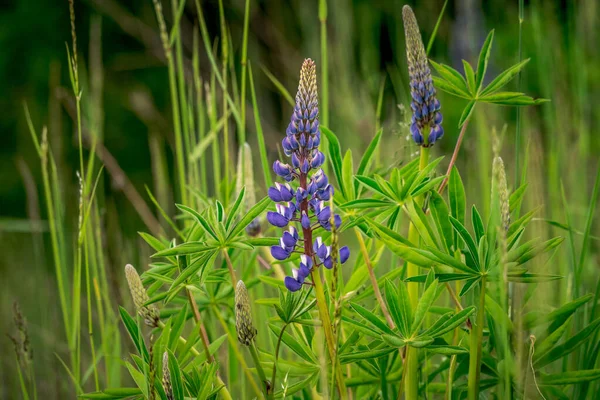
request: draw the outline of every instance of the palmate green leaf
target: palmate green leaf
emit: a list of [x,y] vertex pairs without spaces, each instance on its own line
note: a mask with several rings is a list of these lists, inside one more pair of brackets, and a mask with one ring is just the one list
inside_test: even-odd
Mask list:
[[469,92],[473,96],[476,92],[476,88],[475,73],[472,68],[470,64],[466,61],[462,60],[464,70],[466,79],[468,84]]
[[79,395],[78,398],[84,399],[97,400],[113,400],[129,398],[135,396],[142,395],[142,391],[138,388],[114,388],[110,389],[106,389],[100,392],[96,392]]
[[449,221],[449,217],[450,213],[445,201],[436,191],[432,191],[429,200],[429,208],[433,217],[433,219],[439,234],[442,238],[446,252],[450,252],[452,247],[453,239],[453,234],[454,232],[452,226]]
[[342,182],[346,199],[349,200],[354,199],[356,196],[354,191],[353,172],[353,165],[352,152],[349,148],[344,156],[342,166]]
[[564,385],[575,384],[592,381],[600,379],[600,369],[594,369],[590,370],[569,371],[555,374],[540,374],[539,381],[541,385]]
[[[169,348],[174,348],[174,347],[182,332],[186,320],[188,308],[187,309],[187,303],[183,305],[180,311],[176,316],[176,317],[171,319],[172,323],[169,330],[165,332],[169,332],[169,336],[168,345]],[[169,325],[168,324],[164,326],[166,329]]]
[[466,92],[459,89],[448,81],[434,75],[432,78],[435,88],[442,91],[464,99],[471,100],[472,97]]
[[506,313],[493,297],[486,293],[485,298],[485,309],[488,314],[498,323],[505,327],[509,333],[513,332],[513,325],[512,321]]
[[482,47],[480,52],[479,57],[477,68],[476,79],[476,92],[479,92],[485,75],[491,51],[491,48],[494,36],[494,29],[488,35]]
[[472,207],[472,219],[473,230],[475,233],[476,237],[476,241],[479,242],[481,238],[485,235],[485,229],[481,216],[475,206],[474,204]]
[[469,350],[463,347],[458,346],[444,345],[428,345],[425,349],[427,353],[438,354],[449,356],[469,353]]
[[139,235],[156,251],[160,251],[168,247],[168,242],[164,242],[153,236],[147,233],[143,232],[138,232]]
[[361,321],[355,320],[348,317],[344,315],[341,320],[345,323],[343,324],[348,324],[352,325],[353,332],[359,332],[367,336],[374,338],[380,338],[381,334],[380,332],[373,329]]
[[406,341],[402,338],[399,336],[395,335],[381,334],[381,339],[386,343],[391,346],[401,348],[399,347],[403,347],[406,345]]
[[343,174],[342,176],[343,163],[340,143],[336,135],[328,128],[320,124],[321,133],[324,134],[327,139],[328,143],[328,157],[331,164],[333,168],[334,176],[336,180],[337,185],[340,190],[343,197],[346,198],[343,186]]
[[144,359],[147,360],[149,359],[149,355],[142,336],[140,332],[139,327],[136,322],[128,313],[124,308],[119,306],[119,312],[124,325],[138,351],[138,354],[143,355]]
[[130,375],[135,383],[145,396],[148,396],[148,386],[145,375],[140,371],[134,367],[131,363],[127,362],[126,361],[125,365]]
[[600,317],[584,328],[576,334],[567,340],[562,344],[555,347],[545,354],[538,358],[534,358],[534,365],[538,368],[542,367],[569,354],[578,348],[591,338],[600,325]]
[[411,332],[413,335],[417,333],[420,328],[429,309],[435,300],[437,291],[438,282],[437,278],[425,291],[421,296],[418,303],[416,308],[411,326]]
[[[524,196],[528,187],[528,183],[522,183],[519,187],[510,194],[509,201],[509,210],[512,215],[516,210],[519,210]],[[518,217],[518,215],[515,216]]]
[[409,341],[407,341],[407,345],[408,345],[415,348],[423,348],[429,345],[435,341],[432,337],[425,335],[421,335],[416,338],[412,339]]
[[474,278],[466,281],[459,294],[459,298],[465,296],[468,292],[472,290],[476,284],[480,281],[480,280],[479,276],[478,278]]
[[191,208],[181,204],[176,204],[177,208],[193,217],[202,227],[214,240],[219,241],[219,240],[215,231],[210,225],[208,221],[199,213]]
[[286,398],[308,387],[313,387],[318,379],[321,372],[319,371],[296,383],[286,386],[285,391],[283,389],[275,392],[274,397],[277,399],[284,398],[284,392]]
[[474,110],[474,105],[475,107],[476,102],[475,100],[471,100],[466,106],[463,111],[459,120],[458,128],[462,128],[463,126],[469,119],[471,115]]
[[[465,223],[466,205],[466,198],[464,186],[460,175],[457,168],[454,166],[451,172],[448,183],[448,189],[450,209],[450,215],[463,224]],[[458,238],[456,232],[454,232],[455,238],[455,248],[457,248]]]
[[498,75],[480,94],[482,97],[492,93],[504,86],[513,79],[530,60],[529,58],[528,58],[512,66]]
[[412,320],[412,312],[407,289],[405,283],[400,281],[396,290],[390,280],[386,280],[385,285],[385,299],[387,307],[394,322],[401,334],[405,337],[409,337],[412,330],[411,326]]
[[563,276],[550,274],[525,273],[524,274],[512,275],[507,275],[507,280],[511,282],[526,283],[539,283],[552,281],[556,280],[563,279]]
[[535,353],[538,358],[542,357],[556,345],[563,336],[566,331],[569,327],[571,318],[569,318],[563,325],[552,331],[548,331],[549,335],[538,342],[535,346]]
[[397,204],[387,200],[382,200],[376,199],[366,198],[364,199],[360,199],[352,200],[348,202],[341,205],[340,207],[346,209],[370,209],[395,207]]
[[394,333],[388,326],[386,322],[370,311],[369,311],[363,307],[356,303],[350,303],[351,307],[362,317],[369,322],[381,332],[389,334],[394,336]]
[[[464,280],[472,278],[474,276],[471,274],[449,273],[441,273],[439,274],[435,274],[435,278],[440,282],[447,282]],[[405,279],[405,282],[415,282],[424,283],[429,275],[416,275],[418,276],[413,276]]]
[[158,252],[152,255],[153,258],[158,257],[180,256],[194,254],[204,253],[215,249],[217,247],[208,245],[204,242],[186,242],[175,247],[169,248]]
[[[293,337],[286,329],[282,335],[282,342],[295,353],[303,359],[308,362],[312,364],[318,364],[317,360],[311,349],[304,343],[303,339]],[[277,338],[281,332],[281,328],[277,326],[273,323],[269,323],[269,328]]]
[[467,249],[475,263],[479,271],[481,271],[481,266],[479,262],[478,249],[477,245],[476,245],[474,240],[462,223],[457,220],[454,217],[450,216],[450,222],[453,226],[455,230],[463,241],[467,244]]
[[383,347],[385,348],[378,349],[358,351],[353,351],[349,353],[343,354],[339,356],[341,365],[350,363],[355,361],[362,360],[378,358],[382,357],[396,351],[396,348],[392,347]]
[[[429,60],[430,63],[445,82],[447,86],[452,87],[454,91],[458,92],[462,97],[470,99],[468,87],[464,77],[457,71],[449,66],[443,64],[439,64],[431,60]],[[434,77],[434,82],[436,87],[438,87],[436,80],[436,77]],[[441,89],[445,91],[447,90]]]
[[523,264],[540,254],[547,252],[555,248],[563,242],[564,238],[560,237],[556,237],[541,243],[535,239],[509,251],[507,255],[507,260],[510,262],[514,262],[518,265]]
[[408,201],[405,205],[404,209],[409,217],[414,226],[417,230],[420,237],[426,245],[435,248],[439,248],[434,232],[429,223],[426,216],[423,212],[420,206],[416,205],[414,201]]
[[390,194],[386,187],[385,189],[381,187],[377,181],[373,178],[365,176],[355,175],[355,180],[366,187],[388,198],[393,199],[394,197],[390,195]]
[[465,308],[449,318],[445,315],[443,316],[426,331],[425,334],[432,337],[439,337],[453,330],[457,327],[463,324],[475,311],[475,306],[470,306]]
[[535,99],[522,93],[512,92],[497,92],[477,99],[482,102],[490,103],[494,104],[510,106],[522,106],[537,105],[551,101],[547,99]]
[[175,280],[169,289],[170,295],[178,292],[180,285],[187,281],[189,277],[196,275],[200,270],[203,275],[204,270],[208,265],[213,263],[216,256],[218,252],[215,249],[211,252],[204,254],[181,273]]
[[244,229],[260,215],[262,214],[271,203],[270,197],[264,197],[255,205],[242,217],[240,221],[233,225],[227,235],[227,240],[234,238],[240,234]]
[[[379,129],[379,130],[373,138],[370,143],[362,157],[358,167],[356,175],[360,176],[364,174],[369,166],[371,162],[374,152],[378,148],[380,141],[382,135],[383,129]],[[359,182],[355,180],[354,185],[354,189],[358,194]]]
[[591,300],[595,296],[592,294],[588,294],[570,302],[551,312],[533,320],[533,321],[525,325],[530,328],[544,324],[549,323],[548,331],[554,331],[560,326],[579,308]]
[[173,389],[174,400],[184,400],[185,394],[184,390],[185,390],[182,378],[182,374],[177,359],[174,354],[170,351],[168,351],[168,367],[170,372],[171,378],[172,389]]
[[236,199],[236,200],[229,213],[225,223],[225,228],[228,230],[235,217],[236,217],[243,200],[245,195],[245,191],[246,189],[244,185],[241,190]]

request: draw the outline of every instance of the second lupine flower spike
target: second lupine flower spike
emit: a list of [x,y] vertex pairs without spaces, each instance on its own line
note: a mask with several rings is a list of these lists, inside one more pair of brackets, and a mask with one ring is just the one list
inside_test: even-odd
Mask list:
[[434,88],[427,57],[415,15],[409,5],[404,5],[403,10],[403,15],[406,43],[406,49],[410,79],[411,95],[411,108],[413,112],[410,131],[414,141],[421,146],[428,147],[432,145],[443,136],[441,107]]
[[[325,161],[325,155],[318,150],[321,138],[318,119],[319,113],[315,63],[310,59],[306,59],[302,65],[295,106],[282,145],[285,155],[291,159],[290,163],[276,161],[273,166],[274,172],[286,181],[285,185],[277,183],[267,191],[270,199],[276,203],[276,211],[268,212],[267,219],[274,226],[283,228],[289,225],[288,230],[283,233],[279,245],[272,246],[271,253],[274,258],[282,261],[287,259],[295,252],[301,254],[298,268],[293,268],[291,276],[286,277],[284,281],[286,287],[291,291],[299,291],[314,267],[322,265],[328,268],[332,267],[331,247],[323,244],[320,238],[313,243],[313,231],[320,228],[331,231],[331,208],[325,204],[333,194],[333,189],[321,167]],[[345,247],[340,250],[339,260],[343,263],[349,258],[349,249]],[[343,221],[337,213],[333,218],[334,223],[338,228]],[[298,181],[297,187],[292,186],[292,181]],[[299,223],[298,229],[294,226]]]

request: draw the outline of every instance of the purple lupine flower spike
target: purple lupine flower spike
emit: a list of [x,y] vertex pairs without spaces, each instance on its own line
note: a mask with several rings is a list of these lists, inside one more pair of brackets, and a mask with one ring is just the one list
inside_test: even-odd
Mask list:
[[[273,164],[273,171],[287,182],[299,182],[295,188],[288,183],[282,184],[277,183],[267,191],[270,199],[276,203],[276,211],[267,212],[267,219],[273,226],[290,228],[282,234],[278,245],[271,247],[271,255],[278,260],[287,260],[293,252],[301,252],[298,268],[292,269],[292,274],[284,279],[285,286],[291,291],[299,291],[314,268],[322,265],[328,268],[332,268],[331,246],[326,245],[320,236],[313,243],[312,236],[315,229],[331,230],[331,208],[324,203],[332,198],[333,189],[321,167],[325,161],[325,156],[318,148],[321,141],[321,135],[318,118],[319,114],[315,63],[307,58],[302,66],[295,106],[282,145],[285,155],[291,159],[288,163],[277,161]],[[339,251],[339,261],[345,263],[350,254],[348,247],[342,247]],[[338,228],[341,224],[341,217],[335,213],[334,222]],[[300,231],[294,226],[299,223]]]
[[428,62],[416,18],[410,6],[406,5],[402,9],[403,15],[406,43],[406,48],[409,72],[412,102],[411,107],[413,113],[410,130],[412,137],[416,144],[426,147],[431,146],[442,137],[444,132],[441,124],[443,119],[440,110],[440,103],[436,96],[436,91],[434,87]]

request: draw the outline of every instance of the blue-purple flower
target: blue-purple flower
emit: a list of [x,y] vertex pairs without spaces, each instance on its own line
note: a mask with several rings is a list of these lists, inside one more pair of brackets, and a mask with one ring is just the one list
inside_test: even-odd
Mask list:
[[[314,267],[322,265],[328,268],[332,267],[331,247],[324,244],[319,236],[313,243],[312,236],[315,229],[331,230],[332,216],[334,225],[338,228],[342,222],[341,217],[336,214],[332,215],[331,209],[327,204],[334,191],[321,167],[325,161],[325,155],[318,149],[321,139],[318,116],[319,115],[315,63],[310,59],[306,59],[302,65],[295,107],[286,130],[286,135],[282,142],[283,151],[290,159],[287,164],[278,160],[273,164],[274,173],[286,181],[285,185],[277,183],[267,191],[270,199],[276,203],[276,211],[267,212],[267,219],[273,225],[279,227],[290,226],[283,234],[278,245],[271,247],[271,255],[278,260],[287,260],[294,251],[301,254],[298,268],[292,270],[292,275],[285,278],[285,286],[291,291],[299,290]],[[350,254],[348,247],[341,247],[338,260],[342,263],[346,262]],[[294,225],[300,223],[301,235]],[[296,187],[292,186],[291,182],[296,182]]]
[[404,5],[403,10],[403,16],[405,32],[407,56],[410,80],[412,117],[410,130],[414,141],[421,146],[427,147],[431,146],[443,136],[444,132],[441,124],[443,119],[440,110],[440,103],[436,96],[436,91],[434,87],[428,62],[416,18],[410,6]]

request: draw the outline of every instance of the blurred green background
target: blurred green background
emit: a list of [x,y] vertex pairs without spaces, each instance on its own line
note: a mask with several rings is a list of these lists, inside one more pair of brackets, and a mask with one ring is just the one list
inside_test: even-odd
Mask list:
[[[72,43],[68,1],[4,0],[0,4],[0,196],[0,323],[2,333],[13,333],[12,303],[18,301],[29,325],[39,391],[49,398],[61,398],[69,386],[68,378],[54,353],[64,356],[66,351],[48,235],[40,163],[27,126],[25,103],[38,135],[46,125],[62,189],[66,235],[71,241],[77,226],[78,180],[78,150],[73,120],[74,110],[65,43]],[[600,53],[598,27],[600,4],[597,0],[563,1],[524,1],[522,57],[531,59],[521,76],[521,90],[532,96],[549,98],[552,102],[521,110],[520,165],[515,164],[516,109],[479,105],[457,161],[468,192],[468,202],[486,208],[490,190],[493,131],[505,132],[501,153],[509,173],[509,186],[514,188],[527,159],[526,177],[529,182],[528,207],[543,206],[540,217],[565,223],[561,186],[565,191],[574,229],[582,231],[600,148],[597,131],[600,119]],[[136,232],[150,230],[141,210],[142,202],[158,218],[143,186],[153,191],[169,213],[173,213],[173,138],[167,70],[151,0],[88,0],[75,2],[79,69],[83,83],[83,121],[96,121],[101,142],[101,162],[106,165],[99,189],[102,235],[108,279],[116,304],[127,304],[121,272],[124,264],[146,265],[149,251]],[[404,1],[368,0],[331,0],[327,20],[330,91],[330,127],[339,137],[343,147],[362,151],[380,125],[385,129],[382,159],[386,164],[407,159],[415,149],[407,139],[406,117],[401,108],[408,108],[407,73],[401,11]],[[248,49],[270,161],[274,160],[292,108],[267,74],[272,74],[293,95],[302,59],[312,57],[320,68],[320,27],[317,1],[251,1]],[[519,9],[517,0],[449,0],[430,57],[462,71],[461,58],[475,63],[479,49],[489,30],[496,29],[488,76],[492,77],[519,60]],[[451,154],[458,135],[458,120],[465,102],[441,93],[445,137],[434,149],[435,156]],[[0,398],[12,398],[18,386],[11,341],[3,334],[0,340]],[[232,42],[235,69],[239,73],[244,1],[224,1],[224,10]],[[427,44],[444,1],[411,2]],[[187,68],[191,69],[193,27],[198,23],[194,4],[188,1],[181,24]],[[217,1],[201,1],[212,43],[219,47],[220,26]],[[250,97],[246,100],[248,140],[254,151],[257,171],[259,164]],[[598,240],[593,240],[584,277],[598,273]],[[542,221],[535,223],[535,234],[544,237],[564,232]],[[556,258],[556,272],[569,267],[567,243]],[[210,65],[201,44],[200,68],[204,81],[210,81]],[[262,175],[256,171],[258,194],[265,188]],[[376,119],[379,93],[383,93],[380,123]],[[584,292],[594,291],[594,280],[584,280]],[[231,159],[239,146],[232,132]],[[164,5],[168,26],[173,21],[168,4]],[[592,234],[600,237],[597,223]],[[508,90],[517,90],[516,79]]]

